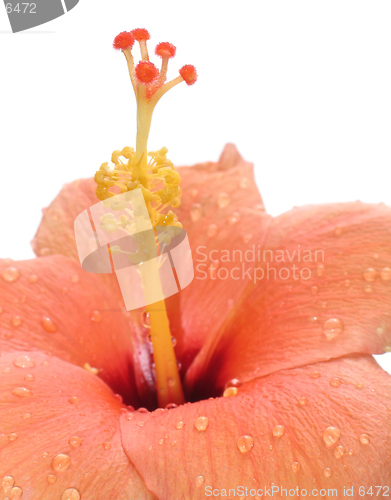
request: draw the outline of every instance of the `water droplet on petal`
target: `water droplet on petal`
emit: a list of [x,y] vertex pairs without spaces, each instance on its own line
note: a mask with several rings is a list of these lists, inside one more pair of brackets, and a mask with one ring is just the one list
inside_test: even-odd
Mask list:
[[316,379],[321,377],[321,374],[318,372],[311,372],[313,373],[309,373],[311,374],[309,375],[311,379]]
[[323,326],[323,331],[327,339],[327,340],[331,340],[335,338],[343,331],[344,327],[344,326],[341,320],[337,318],[331,318],[327,320],[326,321]]
[[15,486],[17,487],[14,487],[10,490],[9,495],[10,500],[18,500],[22,496],[23,492],[22,488]]
[[327,447],[329,447],[337,443],[340,438],[341,433],[338,427],[330,426],[323,431],[323,440]]
[[348,279],[347,278],[344,282],[345,287],[349,287],[350,285],[350,280]]
[[223,397],[232,397],[237,395],[238,393],[238,388],[236,387],[229,387],[224,390]]
[[22,418],[24,419],[28,419],[31,418],[31,414],[29,413],[25,413]]
[[382,269],[380,274],[381,278],[383,281],[387,281],[391,280],[391,268],[387,267],[386,267]]
[[241,383],[238,378],[233,378],[235,379],[232,379],[225,384],[225,388],[234,387],[238,387],[242,384]]
[[175,337],[171,336],[171,339],[173,347],[175,347],[177,345],[177,341]]
[[19,436],[15,433],[12,433],[8,435],[9,442],[10,441],[15,441],[18,437]]
[[345,454],[346,450],[344,446],[338,445],[334,450],[334,454],[337,459],[342,457]]
[[361,434],[359,437],[359,439],[360,443],[365,445],[370,443],[370,438],[368,434]]
[[204,431],[208,428],[209,422],[209,421],[208,417],[203,416],[199,416],[194,422],[194,427],[199,431]]
[[39,279],[37,275],[32,275],[28,277],[28,281],[30,284],[34,284],[38,282]]
[[41,322],[41,324],[45,331],[49,333],[56,333],[58,330],[58,328],[56,324],[48,317],[42,317]]
[[177,429],[179,430],[183,428],[185,424],[183,423],[185,422],[179,421],[181,422],[177,422],[176,426],[176,430]]
[[80,399],[77,397],[70,397],[68,400],[69,403],[75,405],[76,405],[80,403]]
[[195,203],[191,206],[190,211],[190,216],[193,222],[195,222],[199,220],[201,218],[202,214],[202,205],[198,203]]
[[22,398],[31,397],[33,396],[32,392],[28,389],[24,387],[18,387],[13,390],[12,393],[14,395]]
[[61,500],[80,500],[81,497],[80,494],[77,489],[73,488],[69,488],[63,492],[61,496]]
[[228,221],[229,224],[232,225],[238,222],[240,218],[240,213],[238,212],[234,212],[227,217]]
[[8,493],[14,485],[15,481],[15,480],[12,476],[8,475],[3,477],[2,482],[1,484],[3,493]]
[[162,445],[164,440],[162,439],[161,439],[158,441],[159,445]]
[[325,270],[325,266],[323,264],[319,264],[317,267],[316,272],[318,277],[322,277],[324,274]]
[[69,440],[68,442],[70,446],[74,447],[78,447],[81,446],[82,442],[82,439],[80,437],[76,436],[72,436]]
[[19,368],[30,368],[35,367],[35,363],[29,356],[25,355],[21,355],[16,357],[13,362],[14,365]]
[[364,288],[364,292],[368,293],[372,293],[373,289],[371,285],[366,285]]
[[5,367],[3,370],[3,373],[10,373],[11,369],[9,367]]
[[216,235],[218,231],[218,226],[215,224],[210,224],[207,229],[207,235],[208,237],[212,237],[216,236]]
[[150,316],[149,312],[145,311],[141,314],[141,323],[144,328],[149,329],[151,328],[150,320]]
[[20,273],[18,269],[15,267],[10,266],[12,267],[7,267],[3,270],[2,275],[3,280],[7,282],[13,282],[17,281],[20,277]]
[[244,435],[240,437],[239,437],[237,441],[237,447],[241,453],[246,453],[250,451],[253,447],[254,445],[254,441],[252,437],[248,435]]
[[91,314],[91,321],[95,323],[100,323],[102,320],[102,316],[100,312],[96,310]]
[[339,387],[342,383],[342,381],[338,378],[332,378],[330,381],[330,385],[333,387]]
[[196,487],[201,487],[204,482],[204,476],[200,475],[195,478],[195,483]]
[[284,435],[285,433],[285,427],[281,425],[278,425],[274,427],[272,432],[274,437],[280,437]]
[[306,397],[299,397],[298,399],[298,403],[302,406],[305,406],[306,405],[308,401]]
[[105,450],[107,450],[111,449],[111,443],[107,442],[104,442],[102,445]]
[[315,295],[316,294],[318,293],[318,287],[316,286],[312,286],[311,289],[311,293]]
[[293,472],[296,473],[301,469],[301,466],[299,462],[293,462],[291,466]]
[[57,481],[57,477],[55,475],[51,474],[50,473],[47,477],[47,481],[52,484],[53,484]]
[[178,407],[179,406],[174,403],[170,403],[166,405],[165,408],[167,410],[169,410],[174,409]]
[[363,274],[364,280],[368,282],[372,282],[375,281],[376,277],[377,274],[375,269],[371,268],[367,268],[364,272]]
[[250,242],[252,240],[253,236],[253,235],[249,233],[243,236],[243,242],[246,244]]
[[327,467],[323,469],[323,474],[324,472],[325,477],[331,477],[332,473],[332,470],[328,467]]
[[218,195],[217,204],[220,209],[222,209],[228,206],[230,202],[230,197],[227,193],[223,192],[222,192]]
[[239,185],[241,189],[246,189],[248,187],[249,183],[249,179],[245,177],[242,177],[240,180]]
[[60,454],[53,458],[53,459],[51,463],[52,468],[57,471],[63,471],[67,470],[70,466],[71,464],[71,460],[69,456],[65,454]]
[[16,328],[20,327],[22,323],[22,319],[18,316],[16,316],[11,318],[11,325]]

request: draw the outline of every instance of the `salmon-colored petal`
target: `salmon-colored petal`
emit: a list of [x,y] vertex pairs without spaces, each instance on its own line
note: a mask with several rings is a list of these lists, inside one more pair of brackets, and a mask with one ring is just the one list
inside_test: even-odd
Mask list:
[[[159,498],[197,499],[208,496],[233,498],[239,495],[237,487],[247,487],[247,498],[261,498],[269,496],[273,485],[279,488],[307,490],[307,495],[315,496],[314,489],[337,489],[339,498],[344,498],[344,487],[353,489],[352,498],[370,498],[369,487],[382,486],[381,493],[387,494],[391,479],[390,459],[391,447],[391,377],[370,357],[351,357],[280,372],[241,385],[236,396],[213,399],[185,405],[172,410],[158,410],[150,414],[134,414],[132,420],[121,416],[121,427],[125,451],[149,489]],[[274,497],[281,498],[290,495],[274,489]],[[333,497],[332,493],[318,492],[318,496]],[[290,494],[300,499],[300,494]]]
[[[180,167],[182,195],[180,208],[174,209],[188,234],[193,256],[195,271],[195,278],[191,284],[177,295],[168,298],[166,302],[172,333],[176,340],[176,353],[183,366],[183,373],[203,344],[207,336],[218,330],[238,300],[246,285],[246,281],[239,278],[236,273],[226,279],[216,279],[219,264],[224,266],[229,274],[233,264],[229,262],[215,263],[216,250],[236,250],[244,252],[249,245],[262,243],[269,220],[264,211],[263,203],[254,180],[252,164],[245,162],[233,145],[229,144],[225,148],[218,163],[210,162],[196,165],[192,167]],[[33,247],[37,255],[47,255],[53,253],[63,254],[78,260],[74,234],[74,220],[86,208],[98,202],[95,195],[96,184],[93,179],[81,179],[65,186],[57,197],[44,212],[43,219],[33,242]]]
[[351,203],[297,208],[274,219],[261,252],[257,283],[247,280],[248,286],[229,323],[215,336],[210,338],[187,374],[187,382],[197,399],[221,393],[226,382],[235,377],[243,381],[285,368],[290,368],[353,353],[380,354],[391,349],[391,208],[384,205],[370,205],[357,202]]
[[103,381],[84,370],[54,357],[50,357],[37,352],[21,352],[4,354],[0,359],[0,398],[1,402],[0,423],[0,478],[1,498],[8,497],[12,499],[25,498],[31,500],[104,500],[155,499],[154,495],[147,490],[137,472],[124,453],[121,443],[119,424],[122,406],[109,388]]
[[[170,307],[171,301],[167,301],[168,307],[174,314],[170,317],[173,335],[177,340],[176,352],[185,370],[207,338],[217,332],[234,308],[247,284],[238,273],[230,274],[235,264],[226,260],[221,251],[230,253],[234,250],[244,252],[252,244],[261,244],[271,218],[265,214],[262,200],[254,180],[252,164],[244,161],[234,146],[231,144],[226,146],[218,163],[209,163],[180,168],[183,190],[182,203],[178,213],[179,219],[188,233],[193,259],[195,274],[194,281],[179,294],[180,308]],[[180,319],[180,327],[178,327],[178,315]]]
[[110,288],[100,280],[98,276],[84,271],[76,261],[60,255],[54,255],[37,259],[16,262],[0,261],[0,351],[5,352],[23,350],[39,350],[59,357],[76,365],[83,366],[87,363],[92,367],[99,369],[99,376],[116,392],[126,395],[130,404],[139,405],[139,399],[134,378],[132,337],[128,314],[122,308],[122,300],[118,285]]

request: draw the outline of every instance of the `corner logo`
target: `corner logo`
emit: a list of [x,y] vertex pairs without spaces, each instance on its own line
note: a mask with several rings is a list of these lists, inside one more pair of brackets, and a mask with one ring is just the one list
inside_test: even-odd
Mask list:
[[190,247],[186,232],[183,228],[174,226],[163,226],[153,228],[141,189],[135,190],[120,194],[98,203],[79,214],[74,223],[76,242],[80,262],[84,270],[93,273],[116,273],[127,311],[132,310],[157,302],[177,293],[191,283],[194,277],[193,264]]
[[43,24],[51,21],[63,15],[71,10],[78,4],[79,0],[35,0],[32,2],[23,2],[15,0],[3,0],[13,33],[23,31]]

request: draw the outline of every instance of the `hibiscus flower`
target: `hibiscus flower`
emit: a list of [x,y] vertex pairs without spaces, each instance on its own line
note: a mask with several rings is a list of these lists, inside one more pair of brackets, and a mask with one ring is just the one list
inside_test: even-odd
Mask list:
[[183,201],[175,212],[188,235],[194,258],[195,278],[188,287],[164,301],[186,402],[170,409],[158,408],[149,336],[150,326],[144,309],[127,312],[115,274],[99,275],[84,272],[79,263],[73,228],[74,220],[82,211],[97,202],[94,179],[85,179],[66,185],[46,211],[33,243],[37,258],[27,261],[2,260],[0,264],[1,393],[0,434],[0,475],[2,498],[81,500],[186,499],[246,496],[258,499],[262,497],[349,496],[356,498],[388,495],[391,478],[391,380],[371,356],[391,350],[391,208],[381,205],[357,203],[301,207],[275,218],[267,215],[254,180],[252,165],[243,160],[233,145],[227,145],[218,162],[179,168]]

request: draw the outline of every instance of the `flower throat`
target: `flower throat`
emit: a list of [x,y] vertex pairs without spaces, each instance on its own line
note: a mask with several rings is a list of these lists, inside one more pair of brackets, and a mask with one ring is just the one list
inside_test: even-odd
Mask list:
[[[160,71],[149,59],[147,45],[150,35],[146,29],[135,29],[130,32],[122,32],[114,40],[113,47],[117,50],[121,50],[125,56],[133,89],[136,97],[137,107],[137,126],[136,149],[126,147],[119,151],[114,151],[111,160],[114,165],[113,169],[104,162],[94,176],[97,184],[96,195],[100,200],[110,204],[110,197],[137,189],[141,189],[153,229],[168,225],[173,229],[182,227],[177,217],[168,207],[179,207],[181,194],[180,176],[167,156],[168,149],[164,147],[157,151],[147,152],[147,145],[153,111],[160,98],[171,88],[184,81],[189,85],[196,83],[197,75],[193,65],[185,65],[179,71],[180,76],[166,83],[167,68],[169,59],[175,56],[176,50],[175,46],[167,42],[158,43],[154,53],[162,59]],[[168,405],[179,405],[185,403],[164,300],[148,305],[146,309],[149,319],[156,378],[156,389],[159,407],[164,408]],[[129,221],[122,215],[118,221],[109,214],[102,217],[102,227],[108,232],[113,232],[120,228],[126,232]],[[140,243],[137,252],[128,255],[132,264],[139,264],[148,253],[152,254],[152,249],[148,248],[148,243]],[[142,283],[153,281],[154,287],[161,287],[156,268],[154,273],[141,272]],[[141,60],[135,65],[132,50],[135,40],[140,44]],[[110,253],[121,252],[119,247],[111,246]]]

